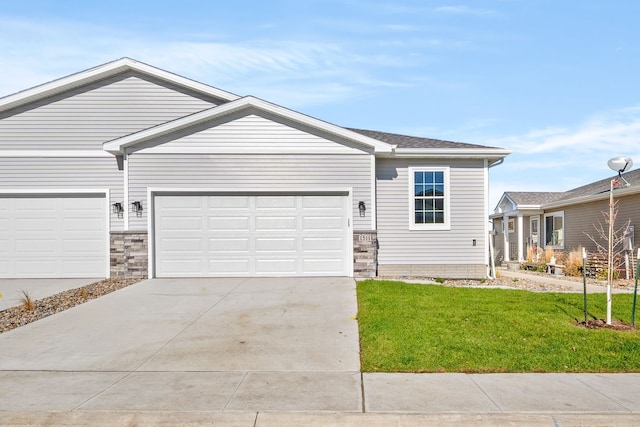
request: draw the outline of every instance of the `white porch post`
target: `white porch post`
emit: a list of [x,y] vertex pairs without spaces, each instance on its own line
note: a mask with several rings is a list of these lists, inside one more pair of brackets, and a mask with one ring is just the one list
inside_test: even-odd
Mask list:
[[508,224],[509,218],[506,214],[503,217],[503,238],[504,262],[506,262],[510,260],[509,248],[509,237]]
[[523,220],[523,216],[522,214],[518,214],[517,219],[517,224],[518,234],[517,238],[518,244],[517,252],[518,256],[518,260],[519,262],[523,262],[524,261],[523,254],[524,233]]

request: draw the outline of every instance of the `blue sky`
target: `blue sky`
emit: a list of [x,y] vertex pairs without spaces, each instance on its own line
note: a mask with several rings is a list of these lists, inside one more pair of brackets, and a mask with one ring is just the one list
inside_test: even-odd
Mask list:
[[490,172],[491,209],[504,191],[563,191],[612,175],[606,164],[609,158],[625,154],[640,164],[640,1],[568,0],[385,1],[365,0],[175,1],[65,1],[0,0],[0,96],[126,56],[240,95],[252,95],[339,125],[509,148],[514,153]]

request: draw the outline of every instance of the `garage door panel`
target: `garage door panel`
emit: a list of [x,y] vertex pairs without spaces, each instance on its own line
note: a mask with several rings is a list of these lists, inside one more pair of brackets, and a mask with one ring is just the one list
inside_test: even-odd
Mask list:
[[[197,233],[207,240],[206,247],[198,247],[199,253],[194,253],[192,248],[169,248],[165,242],[166,238],[179,238],[181,234],[193,237],[189,224],[181,226],[178,221],[168,223],[168,218],[176,219],[187,216],[178,209],[179,203],[174,203],[172,209],[163,209],[165,196],[159,194],[156,198],[155,224],[156,242],[155,272],[158,277],[197,276],[288,276],[317,274],[324,275],[350,275],[348,242],[352,239],[347,224],[347,220],[350,210],[345,196],[271,195],[237,195],[229,196],[207,195],[188,195],[171,197],[182,197],[186,200],[197,198],[202,202],[199,216],[202,220],[203,227]],[[185,205],[194,206],[195,203],[185,201]],[[183,262],[198,258],[199,262]]]
[[277,216],[269,217],[261,216],[256,218],[255,227],[257,231],[266,230],[285,230],[295,231],[297,227],[296,226],[296,217],[275,217]]
[[104,269],[104,264],[102,261],[90,260],[77,259],[73,261],[66,261],[62,263],[64,271],[77,277],[92,277],[91,274],[95,274],[94,272],[101,269]]
[[15,201],[15,209],[17,213],[24,214],[30,212],[34,212],[38,213],[45,212],[50,212],[55,213],[57,210],[58,203],[55,198],[16,198]]
[[186,231],[195,231],[200,232],[202,229],[202,218],[198,216],[197,217],[189,216],[168,216],[162,218],[162,228],[165,230],[176,230],[181,232]]
[[339,217],[304,217],[303,220],[303,225],[304,229],[311,230],[341,230],[344,226],[343,222],[343,218]]
[[243,252],[248,253],[250,246],[250,242],[248,238],[232,239],[234,238],[221,238],[223,239],[209,238],[209,253],[214,253]]
[[104,241],[100,239],[65,239],[62,243],[62,249],[65,253],[72,254],[102,254],[104,251]]
[[169,275],[190,277],[191,276],[198,276],[198,272],[202,270],[201,261],[198,259],[175,259],[170,261],[166,261],[163,266],[163,270]]
[[225,259],[221,260],[208,260],[208,271],[210,275],[240,275],[245,276],[250,275],[250,261],[247,259]]
[[30,239],[20,239],[15,240],[14,250],[17,255],[27,255],[55,254],[57,250],[58,241],[54,239],[45,240],[37,237],[35,234],[34,237]]
[[340,252],[344,250],[343,240],[339,238],[319,238],[307,237],[302,239],[302,247],[305,252],[318,251],[336,251]]
[[289,209],[296,210],[296,196],[256,196],[255,201],[256,209]]
[[189,252],[192,254],[197,254],[201,253],[202,243],[202,238],[163,238],[161,244],[162,250],[167,252],[182,253]]
[[210,217],[208,221],[209,230],[232,231],[243,231],[247,230],[250,224],[250,218],[247,216],[230,217],[226,216],[224,217]]
[[303,266],[304,270],[310,274],[316,274],[320,275],[325,274],[329,274],[336,271],[340,271],[343,267],[343,261],[339,259],[325,259],[319,260],[311,259],[307,259],[303,261]]
[[180,212],[183,212],[190,209],[199,212],[203,205],[202,199],[198,198],[186,198],[179,196],[165,196],[157,202],[157,206],[161,208],[166,211],[176,210]]
[[256,259],[256,266],[255,264],[256,275],[268,275],[272,274],[285,275],[294,275],[297,273],[296,264],[297,260],[295,258],[279,259],[267,258],[269,259]]
[[104,196],[76,194],[72,195],[21,195],[0,197],[0,231],[2,235],[0,243],[3,260],[0,264],[0,277],[9,278],[38,278],[105,277],[108,263],[107,205]]
[[296,243],[297,239],[293,237],[289,238],[256,238],[255,243],[255,250],[258,252],[264,252],[283,251],[296,252]]
[[59,263],[55,261],[31,260],[18,260],[14,262],[16,277],[54,277],[57,270],[56,266]]
[[72,218],[67,218],[63,219],[62,224],[62,229],[64,232],[83,231],[88,231],[95,230],[101,228],[102,223],[103,219],[99,217],[97,218],[88,218],[74,217]]
[[241,209],[248,210],[250,201],[246,198],[231,196],[211,196],[207,198],[207,203],[210,210],[220,210],[237,209]]
[[16,231],[52,231],[56,231],[56,218],[17,218],[15,221],[15,227]]

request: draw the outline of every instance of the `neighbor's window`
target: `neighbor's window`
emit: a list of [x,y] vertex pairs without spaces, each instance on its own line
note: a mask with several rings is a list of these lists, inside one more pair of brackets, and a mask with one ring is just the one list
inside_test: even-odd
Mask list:
[[545,246],[549,246],[554,248],[563,249],[564,247],[564,212],[553,212],[555,213],[545,214]]
[[409,168],[410,178],[410,229],[418,230],[423,229],[449,229],[449,197],[448,168]]

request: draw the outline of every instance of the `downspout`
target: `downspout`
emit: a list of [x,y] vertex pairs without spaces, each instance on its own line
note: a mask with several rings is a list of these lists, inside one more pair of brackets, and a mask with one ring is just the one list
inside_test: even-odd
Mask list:
[[493,166],[497,166],[503,163],[504,162],[504,158],[502,158],[500,159],[495,162],[490,164],[489,167],[490,168],[495,167]]

